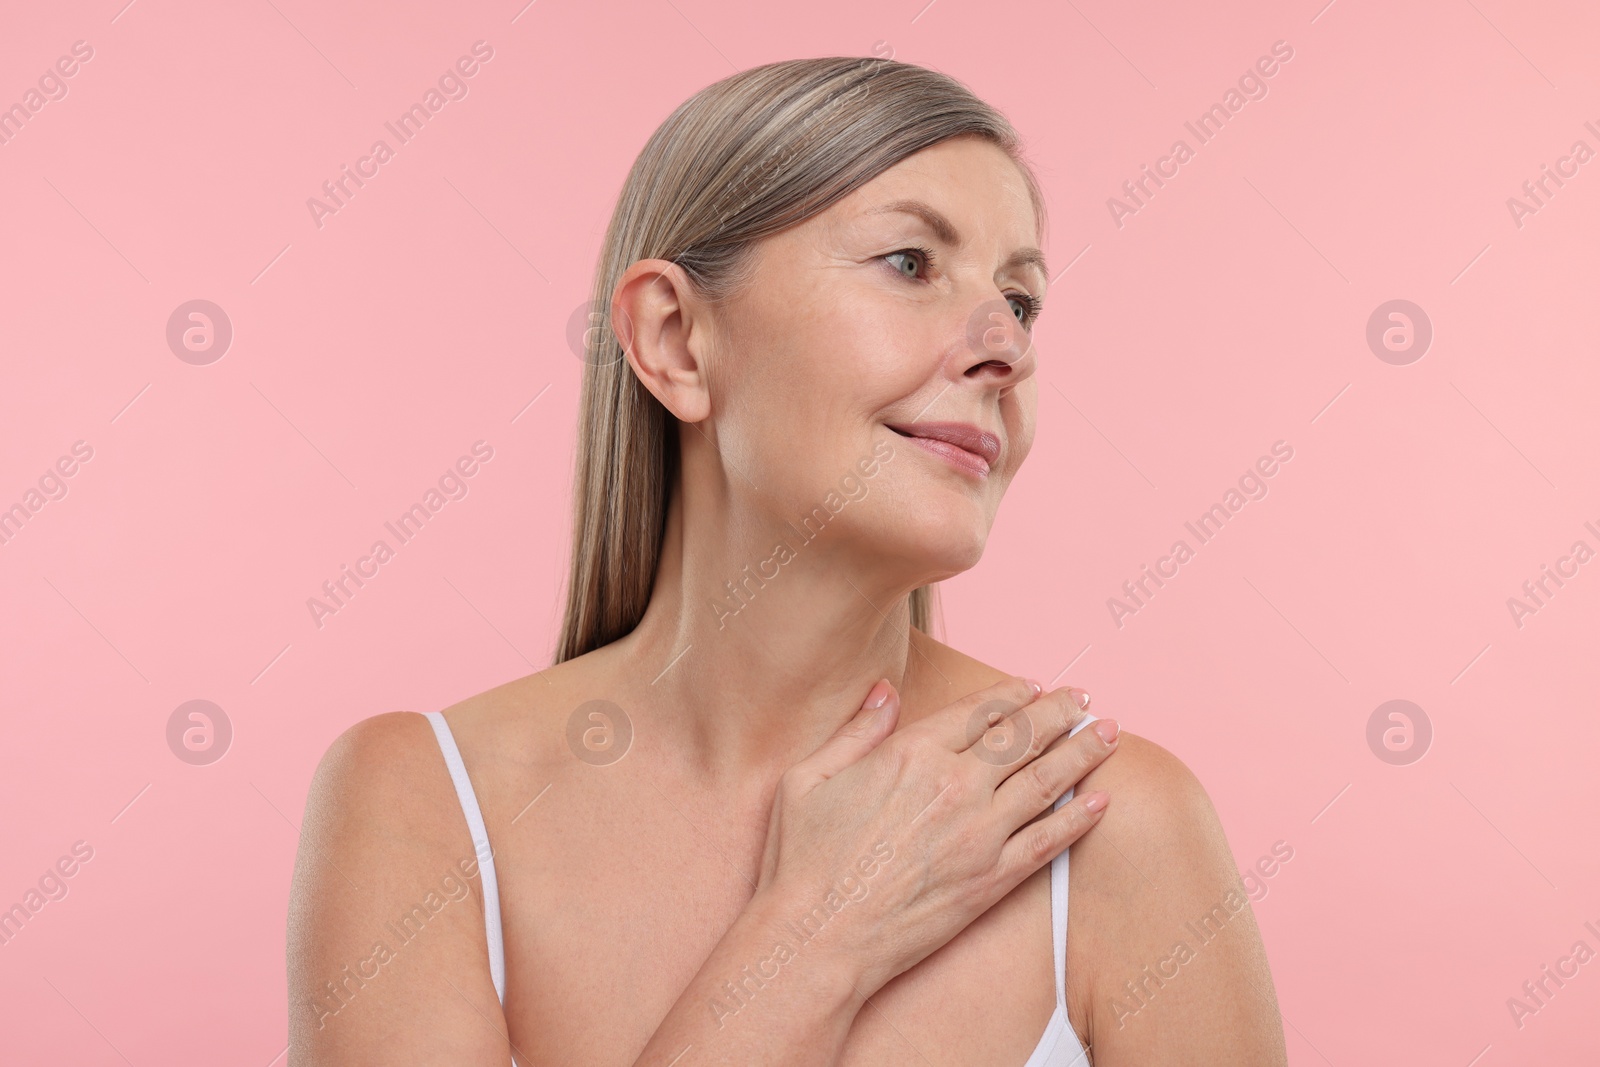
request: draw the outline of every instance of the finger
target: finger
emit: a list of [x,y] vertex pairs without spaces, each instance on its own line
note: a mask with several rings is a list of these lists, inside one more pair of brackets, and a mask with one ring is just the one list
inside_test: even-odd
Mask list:
[[1109,794],[1102,789],[1079,797],[1075,797],[1049,816],[1032,823],[1012,834],[1002,849],[998,869],[1003,893],[1007,892],[1083,836],[1100,820],[1109,802]]
[[1087,714],[1075,699],[1073,689],[1063,688],[1047,692],[1014,711],[1002,714],[1004,707],[999,701],[986,705],[973,717],[973,731],[984,731],[966,751],[974,760],[989,767],[990,771],[980,776],[993,788],[1046,751],[1080,722]]
[[981,738],[984,731],[996,717],[1008,715],[1033,701],[1040,690],[1037,683],[1018,677],[1010,677],[959,699],[916,723],[912,729],[930,734],[944,749],[955,752],[965,751]]
[[893,732],[900,708],[899,693],[886,678],[880,680],[869,692],[857,714],[847,721],[813,753],[793,768],[795,774],[809,776],[812,781],[826,780],[864,757]]
[[1085,719],[1070,731],[1064,741],[1021,767],[1001,784],[994,794],[994,804],[998,817],[1009,827],[1018,827],[1049,807],[1116,750],[1120,736],[1117,721],[1110,719]]

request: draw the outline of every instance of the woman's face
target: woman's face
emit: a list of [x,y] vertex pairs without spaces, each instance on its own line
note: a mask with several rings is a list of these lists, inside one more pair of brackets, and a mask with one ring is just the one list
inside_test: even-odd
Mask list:
[[[1031,304],[1043,298],[1048,278],[1036,251],[1036,220],[1024,178],[1005,152],[983,139],[965,137],[935,145],[906,159],[823,213],[759,244],[754,281],[716,319],[707,371],[716,446],[728,468],[730,491],[770,516],[775,530],[815,515],[826,528],[816,545],[863,553],[932,581],[964,571],[978,562],[1004,492],[1032,445],[1037,390]],[[964,429],[983,436],[940,445],[925,435]]]

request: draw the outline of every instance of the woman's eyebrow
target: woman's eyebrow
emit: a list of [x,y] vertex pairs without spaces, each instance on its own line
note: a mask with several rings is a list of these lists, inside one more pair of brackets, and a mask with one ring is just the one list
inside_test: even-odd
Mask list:
[[[962,244],[961,235],[947,217],[923,201],[912,199],[897,199],[869,209],[865,214],[872,215],[895,213],[909,214],[924,222],[942,242],[954,247]],[[1049,273],[1042,250],[1030,247],[1014,251],[1001,265],[1003,270],[1015,267],[1033,267],[1048,283]]]

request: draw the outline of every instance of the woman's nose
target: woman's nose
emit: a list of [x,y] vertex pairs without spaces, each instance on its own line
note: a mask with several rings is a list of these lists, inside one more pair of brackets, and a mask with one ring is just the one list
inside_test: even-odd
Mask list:
[[966,350],[961,371],[965,377],[987,377],[1002,385],[1014,386],[1030,377],[1036,369],[1036,353],[1031,336],[1018,319],[1008,299],[996,298],[981,303],[969,317],[966,329]]

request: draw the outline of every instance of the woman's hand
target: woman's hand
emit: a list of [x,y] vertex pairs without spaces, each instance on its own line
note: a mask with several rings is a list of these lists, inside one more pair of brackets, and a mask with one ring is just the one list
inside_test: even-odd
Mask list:
[[775,796],[755,903],[793,939],[797,932],[808,939],[797,947],[800,959],[821,955],[843,968],[861,996],[869,996],[937,949],[1093,826],[1108,799],[1104,791],[1082,796],[1027,826],[1117,747],[1091,728],[1066,737],[1084,715],[1066,688],[1039,695],[1036,684],[1015,678],[971,694],[897,733],[899,696],[885,679],[874,686],[861,711],[813,754],[784,773]]

